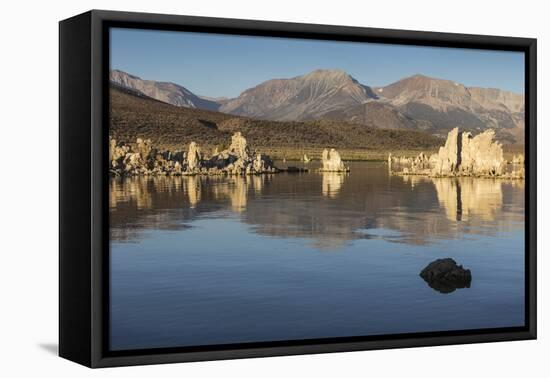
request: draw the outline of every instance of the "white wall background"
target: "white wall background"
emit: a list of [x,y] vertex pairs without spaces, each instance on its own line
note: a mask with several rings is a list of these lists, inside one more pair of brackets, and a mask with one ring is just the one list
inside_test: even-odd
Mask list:
[[348,377],[359,376],[382,377],[432,377],[497,376],[501,378],[526,376],[539,377],[549,373],[550,329],[547,320],[549,306],[548,293],[548,225],[549,202],[546,198],[549,180],[545,169],[539,169],[539,341],[532,341],[332,354],[94,370],[84,368],[55,356],[57,340],[58,152],[58,21],[93,8],[210,16],[436,31],[535,37],[539,39],[538,101],[539,167],[550,165],[546,148],[550,142],[547,105],[548,76],[550,29],[544,1],[496,1],[464,0],[451,2],[414,0],[356,1],[351,0],[321,1],[278,0],[268,1],[227,0],[171,1],[110,0],[52,1],[5,1],[2,6],[0,57],[0,120],[0,203],[1,231],[0,296],[0,376],[7,377],[148,377],[152,376],[173,377]]

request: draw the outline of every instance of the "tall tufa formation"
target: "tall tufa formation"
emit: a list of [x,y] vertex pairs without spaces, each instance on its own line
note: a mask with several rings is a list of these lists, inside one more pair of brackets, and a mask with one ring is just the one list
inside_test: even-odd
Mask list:
[[464,174],[471,175],[499,176],[503,174],[506,163],[504,159],[502,146],[498,141],[494,141],[495,132],[492,130],[488,130],[473,137],[471,133],[467,132],[462,133],[461,153],[460,172]]
[[438,175],[452,175],[457,172],[461,157],[460,146],[461,137],[459,134],[458,128],[455,128],[449,132],[445,145],[439,149],[435,162],[435,166],[432,173]]
[[250,154],[246,139],[241,135],[241,132],[236,132],[231,139],[231,144],[229,148],[229,152],[232,153],[239,158],[243,158],[244,159],[248,158]]
[[440,147],[439,151],[428,158],[422,153],[415,158],[394,157],[390,155],[388,159],[389,170],[393,173],[402,174],[425,175],[433,177],[445,177],[468,176],[514,178],[524,178],[524,169],[515,169],[511,172],[506,172],[506,163],[504,159],[502,146],[499,142],[494,140],[495,134],[494,130],[487,130],[475,136],[468,132],[460,132],[457,127],[449,132],[444,146]]
[[251,152],[246,140],[240,132],[236,132],[232,137],[229,148],[211,157],[208,163],[211,170],[215,171],[220,170],[225,173],[238,175],[243,174],[273,173],[279,171],[274,166],[272,160],[266,155]]
[[320,168],[320,171],[325,172],[349,172],[349,167],[345,166],[341,158],[339,153],[334,149],[330,149],[330,152],[328,149],[324,149],[322,156],[322,168]]
[[187,156],[187,169],[190,173],[191,172],[195,171],[201,168],[201,160],[202,162],[201,156],[200,149],[196,143],[192,141],[189,145]]

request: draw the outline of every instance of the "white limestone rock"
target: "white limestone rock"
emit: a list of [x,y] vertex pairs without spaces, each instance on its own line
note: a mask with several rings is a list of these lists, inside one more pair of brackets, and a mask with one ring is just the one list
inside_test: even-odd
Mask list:
[[459,135],[458,128],[455,128],[449,132],[447,138],[445,145],[439,149],[437,156],[432,160],[435,161],[435,166],[432,171],[432,174],[442,176],[454,175],[457,171],[460,158]]
[[322,156],[322,167],[319,171],[326,172],[345,172],[350,171],[348,167],[344,165],[339,153],[334,149],[324,149]]
[[187,172],[193,172],[201,168],[201,158],[200,149],[196,143],[195,142],[191,142],[188,149],[187,158]]

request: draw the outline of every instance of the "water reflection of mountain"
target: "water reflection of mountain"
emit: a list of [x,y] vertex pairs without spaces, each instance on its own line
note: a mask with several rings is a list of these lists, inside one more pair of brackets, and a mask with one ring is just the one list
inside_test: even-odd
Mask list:
[[[495,180],[469,179],[429,179],[421,177],[389,177],[383,163],[351,163],[352,172],[347,175],[330,173],[284,174],[269,176],[226,177],[222,176],[137,178],[113,179],[110,186],[111,237],[115,240],[132,240],[140,237],[140,233],[149,229],[181,230],[192,225],[193,220],[202,217],[216,217],[233,216],[250,225],[253,232],[274,237],[312,239],[316,246],[327,249],[336,248],[356,239],[384,237],[388,240],[416,244],[423,244],[439,238],[456,238],[466,234],[490,234],[523,226],[523,201],[524,189],[518,183]],[[377,230],[392,230],[392,233],[381,235]]]

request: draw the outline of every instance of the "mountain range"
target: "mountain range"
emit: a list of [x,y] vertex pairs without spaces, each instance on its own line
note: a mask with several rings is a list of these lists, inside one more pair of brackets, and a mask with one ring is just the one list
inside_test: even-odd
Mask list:
[[150,80],[144,80],[138,77],[119,70],[112,70],[110,73],[110,81],[115,84],[141,93],[149,97],[177,106],[210,110],[218,110],[221,105],[217,102],[210,99],[199,97],[181,85],[169,82],[161,82]]
[[[191,142],[198,142],[201,147],[212,148],[217,146],[221,149],[227,148],[232,135],[237,131],[241,131],[251,145],[265,152],[269,151],[270,156],[279,158],[290,157],[300,151],[316,152],[320,156],[322,149],[328,146],[348,151],[357,150],[379,151],[404,150],[434,150],[443,143],[441,139],[423,132],[414,130],[392,130],[372,128],[358,124],[322,119],[303,121],[274,121],[250,118],[190,107],[176,106],[157,100],[131,89],[112,84],[110,90],[110,120],[109,135],[120,142],[131,143],[138,138],[150,139],[156,148],[175,151],[182,149]],[[382,154],[385,159],[387,154]]]
[[498,138],[505,143],[524,143],[524,95],[491,88],[468,87],[453,81],[418,75],[405,78],[383,87],[370,87],[359,82],[346,72],[334,69],[321,69],[293,78],[268,80],[244,91],[236,98],[214,98],[196,95],[184,87],[174,83],[145,80],[119,70],[110,71],[110,80],[114,84],[166,103],[181,107],[202,109],[256,119],[276,121],[301,121],[325,119],[363,125],[371,128],[421,130],[437,136],[443,136],[451,129],[457,126],[467,130],[478,131],[488,128],[496,129]]
[[358,105],[377,97],[373,90],[369,87],[361,84],[345,72],[337,70],[316,70],[308,74],[290,79],[275,79],[267,81],[255,87],[246,90],[238,97],[225,102],[220,108],[221,112],[257,118],[285,121],[305,120],[320,118],[329,112]]

